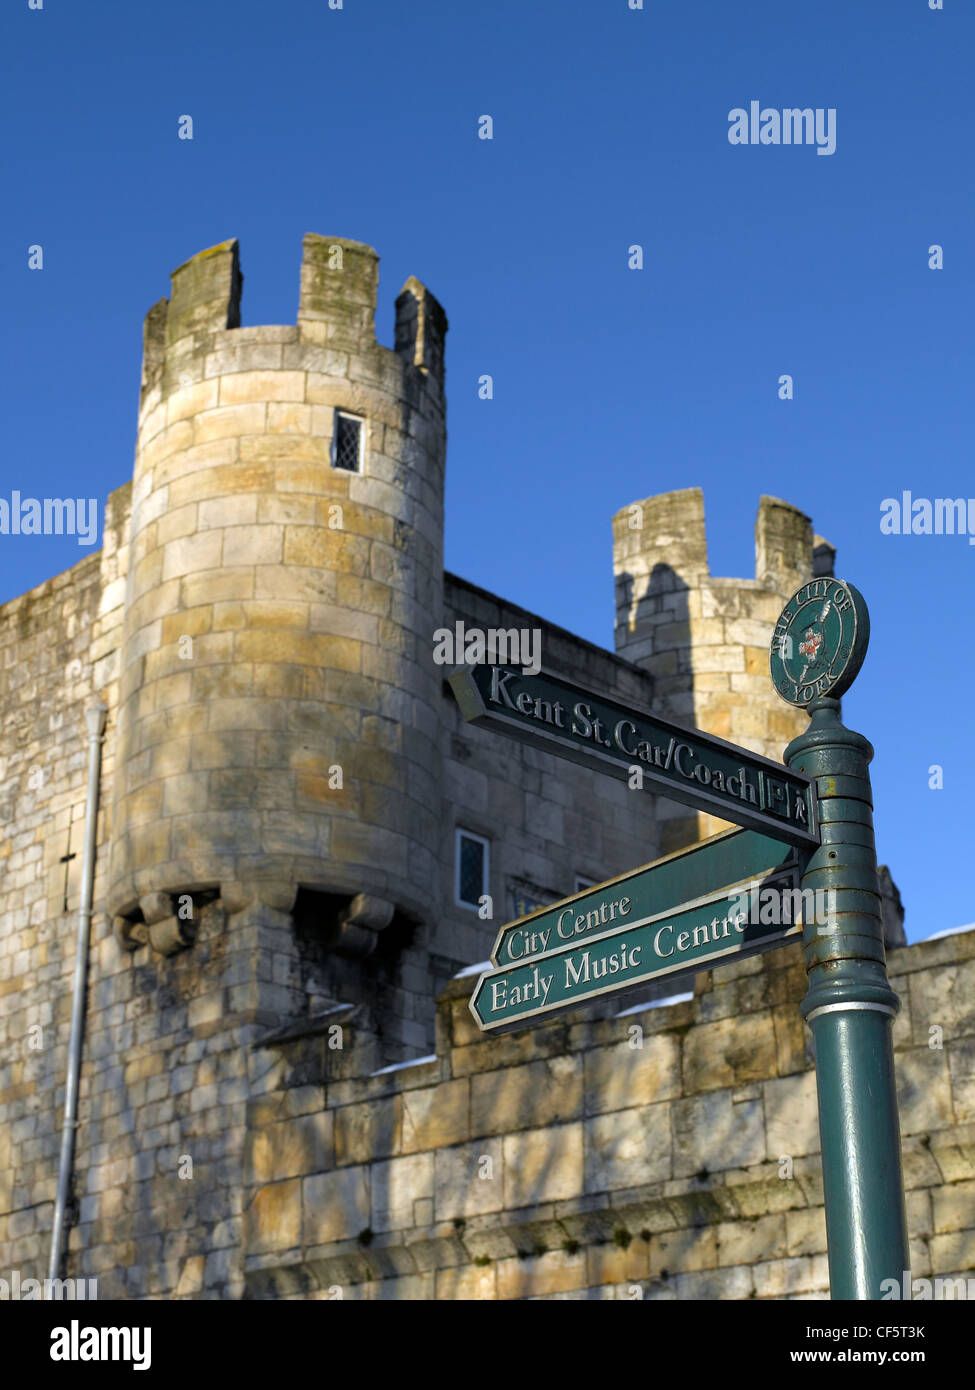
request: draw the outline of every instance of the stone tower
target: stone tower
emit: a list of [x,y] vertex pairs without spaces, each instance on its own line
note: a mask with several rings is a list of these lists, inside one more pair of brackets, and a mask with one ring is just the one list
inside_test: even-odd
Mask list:
[[[834,548],[813,533],[811,520],[795,507],[774,497],[761,497],[755,531],[755,577],[747,579],[712,577],[708,564],[703,495],[699,487],[660,494],[624,508],[613,517],[617,654],[649,670],[654,678],[654,706],[658,712],[781,762],[783,749],[808,723],[803,711],[793,710],[775,696],[768,675],[768,646],[772,628],[786,600],[806,579],[833,573]],[[661,854],[726,828],[727,822],[675,806],[668,820],[661,806]]]
[[[425,287],[410,277],[396,301],[394,349],[377,344],[374,326],[379,257],[359,242],[308,234],[304,240],[297,325],[239,327],[242,281],[236,240],[203,251],[172,273],[172,293],[147,314],[134,479],[130,561],[124,615],[108,904],[122,939],[171,954],[193,939],[193,915],[204,907],[253,926],[252,949],[274,939],[282,951],[270,1013],[306,1014],[332,997],[356,998],[354,957],[371,957],[387,929],[402,943],[432,907],[441,783],[437,737],[441,677],[432,661],[431,634],[443,615],[444,362],[445,314]],[[292,914],[306,922],[315,968],[290,956]]]

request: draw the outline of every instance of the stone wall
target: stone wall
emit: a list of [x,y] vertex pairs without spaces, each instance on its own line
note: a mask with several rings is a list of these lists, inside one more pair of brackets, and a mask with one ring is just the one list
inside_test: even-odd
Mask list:
[[[197,896],[196,910],[174,942],[165,916],[117,930],[108,893],[131,484],[109,498],[103,551],[0,609],[5,743],[0,950],[0,1266],[37,1278],[46,1270],[65,1077],[85,795],[84,707],[97,694],[109,708],[101,769],[87,1013],[66,1273],[98,1277],[102,1296],[235,1296],[242,1291],[243,1156],[248,1098],[276,1077],[273,1050],[249,1051],[257,1039],[290,1026],[313,1046],[327,1046],[333,1009],[345,1023],[345,1048],[332,1056],[334,1074],[355,1075],[435,1048],[435,994],[461,964],[487,956],[497,930],[509,877],[537,882],[555,896],[573,891],[575,872],[603,878],[654,856],[656,802],[648,795],[631,804],[622,785],[518,746],[500,751],[488,733],[461,725],[452,695],[440,692],[438,726],[446,766],[446,812],[434,847],[446,902],[451,884],[454,823],[489,832],[498,917],[485,920],[455,905],[427,917],[362,963],[357,983],[344,961],[329,955],[322,921],[260,903]],[[446,621],[505,626],[540,623],[553,663],[626,699],[649,701],[651,681],[627,663],[451,577]]]
[[[131,483],[110,494],[105,512],[103,549],[0,609],[0,706],[4,736],[0,770],[0,1100],[0,1263],[36,1274],[45,1269],[55,1190],[71,1001],[87,776],[84,707],[97,695],[114,711],[128,546]],[[91,991],[87,1038],[90,1065],[80,1084],[84,1115],[98,1114],[109,1101],[112,1059],[132,1040],[136,1025],[130,985],[106,979]],[[111,829],[105,790],[111,786],[115,759],[111,741],[106,739],[102,763],[102,795],[97,827],[96,895],[102,896]],[[93,974],[98,977],[116,954],[105,917],[95,923],[91,954]]]
[[[808,1033],[796,1010],[806,987],[800,945],[793,945],[698,976],[693,998],[645,1009],[624,1000],[499,1036],[480,1035],[468,1011],[472,977],[456,979],[440,999],[436,1058],[354,1081],[335,1079],[330,1049],[305,1042],[255,1050],[254,1058],[275,1058],[249,1108],[245,1237],[246,1286],[250,1297],[412,1299],[610,1298],[690,1299],[824,1298],[828,1281],[815,1080]],[[903,1007],[894,1028],[913,1276],[971,1276],[975,1268],[975,931],[900,949],[888,964]]]
[[46,1274],[63,1105],[86,789],[85,705],[97,695],[109,710],[101,766],[86,1016],[66,1274],[98,1278],[100,1297],[135,1297],[193,1290],[226,1297],[240,1288],[241,1186],[249,1040],[279,1018],[267,996],[281,978],[282,961],[273,934],[291,921],[245,910],[228,922],[217,904],[203,904],[195,917],[193,950],[166,957],[144,942],[120,940],[107,905],[123,611],[132,487],[128,484],[108,497],[102,551],[0,609],[0,645],[3,649],[4,783],[3,887],[0,938],[0,1266],[31,1278]]

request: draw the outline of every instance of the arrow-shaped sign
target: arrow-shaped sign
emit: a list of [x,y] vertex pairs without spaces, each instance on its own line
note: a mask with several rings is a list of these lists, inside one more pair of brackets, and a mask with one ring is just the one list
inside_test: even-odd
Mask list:
[[632,777],[638,768],[641,782],[657,793],[801,847],[812,848],[820,844],[815,786],[811,777],[700,731],[668,722],[646,711],[631,709],[543,670],[533,676],[510,666],[460,666],[448,679],[466,720],[489,727],[580,763]]
[[637,925],[664,911],[677,910],[684,904],[752,879],[755,883],[773,873],[780,873],[798,867],[798,851],[774,838],[753,830],[727,830],[702,842],[536,910],[501,928],[490,957],[494,966],[508,966],[546,952],[627,926]]
[[787,911],[766,914],[774,919],[763,925],[764,911],[749,911],[749,899],[754,899],[747,884],[718,893],[633,925],[626,925],[480,976],[470,1001],[470,1009],[481,1030],[489,1031],[560,1009],[575,1007],[605,993],[623,991],[672,972],[706,968],[719,959],[763,952],[801,935],[800,913],[791,909],[799,905],[798,874],[793,870],[762,885],[766,895],[770,888]]

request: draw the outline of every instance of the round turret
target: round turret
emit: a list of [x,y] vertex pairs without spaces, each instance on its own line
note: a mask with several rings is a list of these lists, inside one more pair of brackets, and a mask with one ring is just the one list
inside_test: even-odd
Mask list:
[[373,327],[379,258],[368,245],[312,235],[305,238],[297,326],[240,328],[241,277],[235,240],[202,252],[172,274],[172,296],[147,315],[124,630],[109,902],[113,913],[133,921],[163,917],[174,895],[203,890],[288,908],[299,885],[350,899],[348,933],[381,927],[396,908],[428,914],[440,877],[430,848],[437,846],[441,780],[436,734],[441,674],[432,661],[431,633],[442,621],[445,426],[443,382],[444,312],[431,294],[411,277],[396,302],[395,350],[377,345]]

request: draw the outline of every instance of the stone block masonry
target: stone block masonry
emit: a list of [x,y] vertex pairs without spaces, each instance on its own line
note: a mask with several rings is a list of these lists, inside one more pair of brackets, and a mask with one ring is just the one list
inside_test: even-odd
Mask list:
[[[440,997],[436,1055],[392,1072],[348,1080],[333,1076],[328,1056],[297,1043],[271,1048],[278,1065],[274,1084],[250,1102],[244,1237],[245,1282],[250,1297],[333,1299],[823,1299],[829,1292],[814,1068],[797,1007],[806,987],[800,945],[794,943],[777,951],[699,975],[692,1000],[638,1011],[618,999],[499,1037],[478,1035],[468,1012],[471,978],[455,980]],[[975,931],[901,949],[889,968],[903,1005],[895,1036],[913,1276],[973,1277],[975,1266],[975,1109],[971,1060],[975,1053]]]

